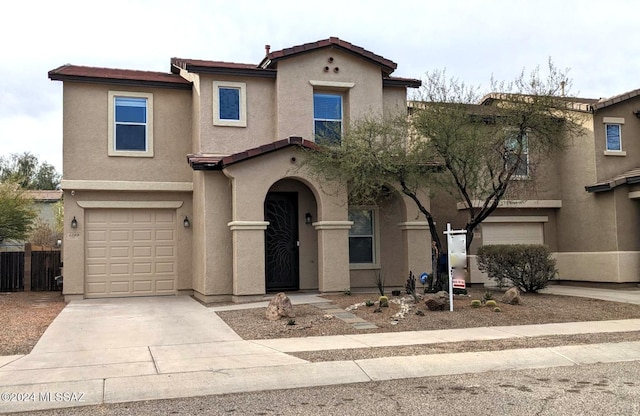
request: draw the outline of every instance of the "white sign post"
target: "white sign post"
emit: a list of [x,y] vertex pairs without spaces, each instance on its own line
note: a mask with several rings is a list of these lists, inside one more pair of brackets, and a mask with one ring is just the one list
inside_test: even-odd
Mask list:
[[466,276],[467,261],[466,244],[466,230],[452,230],[449,222],[447,225],[447,230],[443,233],[447,236],[448,256],[449,288],[450,311],[453,311],[453,283],[454,277]]

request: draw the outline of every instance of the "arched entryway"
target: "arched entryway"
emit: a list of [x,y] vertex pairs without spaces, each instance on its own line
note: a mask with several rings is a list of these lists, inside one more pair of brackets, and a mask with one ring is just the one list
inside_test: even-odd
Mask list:
[[264,221],[269,223],[265,232],[265,286],[267,292],[284,291],[293,291],[303,289],[318,289],[318,277],[317,260],[318,256],[317,233],[312,223],[317,216],[317,206],[314,194],[303,182],[289,178],[280,180],[271,186],[265,198],[264,205]]

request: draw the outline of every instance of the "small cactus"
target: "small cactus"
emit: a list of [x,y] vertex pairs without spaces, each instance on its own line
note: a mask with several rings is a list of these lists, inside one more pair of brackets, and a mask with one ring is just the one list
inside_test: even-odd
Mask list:
[[343,293],[346,296],[351,296],[351,290],[349,289],[345,289]]
[[479,308],[481,305],[481,301],[479,300],[472,300],[471,303],[471,307],[474,308]]
[[365,303],[366,306],[369,307],[373,306],[374,304],[374,302],[370,300],[367,300]]
[[296,325],[296,323],[295,319],[290,319],[287,321],[287,325],[290,326]]
[[386,296],[380,296],[379,299],[379,303],[380,307],[388,307],[389,305],[388,301],[388,297]]
[[492,310],[495,312],[501,312],[501,311],[500,307],[496,307]]
[[487,307],[497,307],[497,304],[495,300],[487,300],[486,303],[485,303]]

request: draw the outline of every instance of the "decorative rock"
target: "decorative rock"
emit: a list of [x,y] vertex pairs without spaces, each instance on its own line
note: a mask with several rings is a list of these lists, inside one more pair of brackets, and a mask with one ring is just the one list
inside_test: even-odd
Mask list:
[[514,305],[523,303],[521,298],[520,293],[517,287],[513,287],[508,290],[504,294],[501,299],[501,302]]
[[380,307],[378,307],[372,312],[377,313],[381,313],[382,311]]
[[424,312],[420,310],[417,310],[416,313],[416,315],[421,316],[425,316]]
[[279,320],[282,317],[294,318],[295,316],[292,305],[290,300],[284,292],[280,292],[272,299],[266,309],[266,317],[268,320],[275,321]]
[[444,291],[440,291],[431,296],[426,299],[425,304],[430,311],[446,310],[449,306],[449,297],[448,293]]

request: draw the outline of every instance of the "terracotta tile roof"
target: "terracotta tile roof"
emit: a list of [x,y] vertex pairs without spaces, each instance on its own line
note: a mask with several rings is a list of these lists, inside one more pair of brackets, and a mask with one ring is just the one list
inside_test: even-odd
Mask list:
[[619,103],[630,99],[636,97],[640,95],[640,89],[636,89],[628,92],[623,93],[619,95],[605,99],[600,100],[593,106],[595,110],[597,110]]
[[585,190],[592,193],[597,192],[602,192],[611,190],[616,187],[621,185],[628,184],[635,184],[640,183],[640,168],[636,168],[620,174],[613,178],[596,183],[591,185],[585,186]]
[[278,60],[285,59],[297,55],[314,51],[322,48],[331,47],[335,47],[347,52],[354,54],[382,67],[386,76],[392,73],[397,67],[396,63],[361,47],[354,45],[349,42],[340,39],[336,37],[330,37],[330,38],[295,46],[272,52],[268,52],[266,56],[259,65],[264,68],[274,68],[275,64]]
[[88,82],[111,83],[134,85],[161,86],[172,88],[176,88],[191,89],[191,83],[178,75],[167,73],[132,70],[79,66],[67,64],[49,71],[48,76],[51,80]]
[[276,77],[276,71],[271,69],[265,69],[253,64],[238,63],[232,62],[216,61],[176,58],[171,58],[171,72],[178,73],[181,68],[193,73],[210,73],[234,75],[239,75],[265,77]]
[[187,159],[189,164],[193,170],[221,170],[230,165],[275,151],[287,147],[294,146],[298,146],[310,149],[316,149],[317,145],[313,142],[304,139],[300,137],[293,136],[288,138],[270,143],[254,148],[227,156],[192,154],[187,155]]
[[25,191],[25,195],[29,198],[33,199],[37,201],[56,201],[61,199],[63,194],[63,190],[29,190]]

